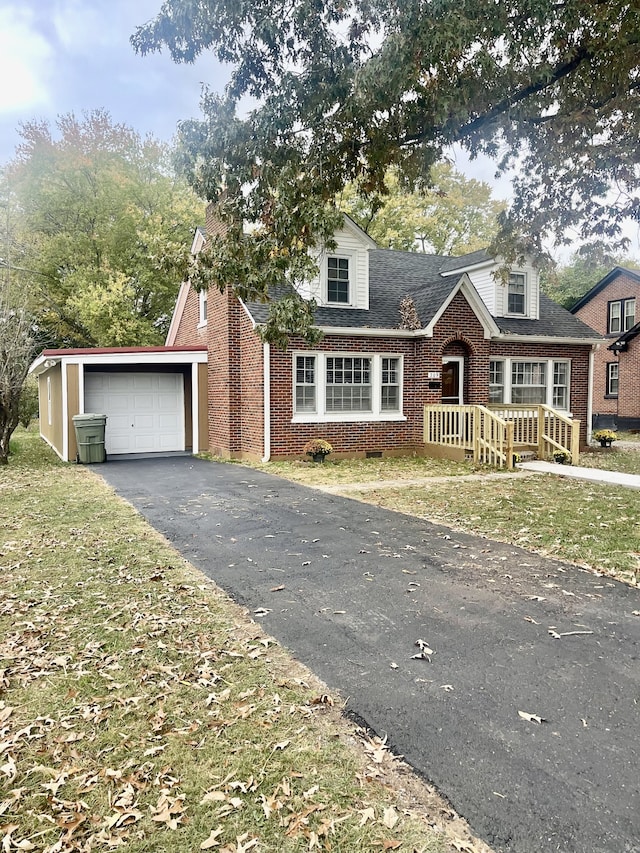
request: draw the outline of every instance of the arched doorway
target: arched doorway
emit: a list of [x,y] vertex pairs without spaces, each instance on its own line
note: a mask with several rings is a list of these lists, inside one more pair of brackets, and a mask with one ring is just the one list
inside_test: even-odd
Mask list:
[[451,405],[462,405],[469,402],[469,372],[471,351],[466,341],[457,337],[448,341],[442,349],[442,380],[441,403]]

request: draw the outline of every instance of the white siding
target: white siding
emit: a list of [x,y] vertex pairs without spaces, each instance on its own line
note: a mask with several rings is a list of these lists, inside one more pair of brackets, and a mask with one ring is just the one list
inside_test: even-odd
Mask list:
[[487,308],[490,314],[494,316],[500,316],[497,314],[496,283],[493,274],[495,266],[468,272],[470,280]]
[[326,260],[327,254],[349,257],[350,263],[351,304],[339,307],[346,308],[369,310],[369,258],[368,245],[364,242],[355,229],[342,228],[335,234],[336,248],[330,253],[321,252],[317,260],[320,271],[319,277],[297,289],[304,298],[313,298],[321,305],[327,305],[326,298]]
[[[508,289],[506,285],[501,283],[500,278],[495,278],[494,274],[500,265],[498,261],[494,265],[478,270],[468,272],[469,277],[478,293],[491,314],[495,317],[502,317],[507,315],[507,295]],[[529,262],[512,267],[514,272],[522,272],[526,274],[527,282],[527,296],[528,300],[526,317],[530,319],[539,319],[539,271]]]

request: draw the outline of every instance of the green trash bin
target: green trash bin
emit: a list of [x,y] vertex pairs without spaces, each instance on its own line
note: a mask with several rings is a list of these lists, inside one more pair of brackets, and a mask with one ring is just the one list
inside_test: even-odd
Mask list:
[[106,462],[105,437],[106,415],[88,413],[74,416],[73,420],[78,450],[77,461],[82,464],[101,463]]

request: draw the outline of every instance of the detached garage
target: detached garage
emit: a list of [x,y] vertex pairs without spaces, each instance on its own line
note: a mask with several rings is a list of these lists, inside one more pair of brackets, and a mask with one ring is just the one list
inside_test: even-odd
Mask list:
[[196,453],[207,449],[207,347],[145,347],[127,348],[45,350],[29,369],[38,378],[40,403],[40,434],[64,461],[75,461],[77,452],[73,416],[90,412],[107,415],[105,446],[107,457],[141,454]]

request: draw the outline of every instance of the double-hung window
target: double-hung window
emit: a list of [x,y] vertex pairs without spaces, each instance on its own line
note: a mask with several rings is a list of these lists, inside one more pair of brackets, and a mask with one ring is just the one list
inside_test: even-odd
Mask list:
[[635,297],[626,299],[616,300],[608,303],[608,318],[607,331],[611,334],[619,334],[630,329],[635,325],[636,303]]
[[296,371],[295,384],[295,410],[299,412],[312,413],[316,412],[316,386],[315,382],[316,372],[316,361],[314,356],[298,356],[296,360],[295,373]]
[[526,275],[523,273],[511,273],[509,277],[508,288],[508,298],[507,310],[509,314],[526,315]]
[[398,355],[376,354],[343,354],[317,352],[313,353],[295,353],[293,357],[294,389],[294,420],[306,422],[331,421],[386,420],[402,418],[402,357]]
[[490,361],[489,370],[489,404],[534,405],[543,404],[565,411],[569,409],[570,387],[570,360],[535,360],[527,361],[505,358]]
[[384,357],[381,360],[382,364],[381,387],[381,410],[394,412],[399,410],[400,396],[400,383],[399,368],[400,360],[396,357],[392,358]]
[[619,381],[619,366],[618,362],[611,362],[606,364],[606,396],[611,397],[618,397]]
[[504,402],[504,361],[490,361],[489,392],[489,403],[500,403]]
[[333,304],[349,305],[351,301],[350,284],[350,259],[347,257],[329,255],[327,258],[327,302]]

